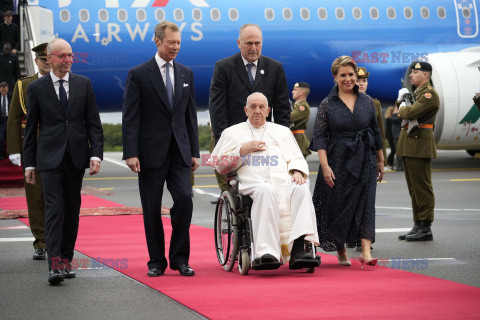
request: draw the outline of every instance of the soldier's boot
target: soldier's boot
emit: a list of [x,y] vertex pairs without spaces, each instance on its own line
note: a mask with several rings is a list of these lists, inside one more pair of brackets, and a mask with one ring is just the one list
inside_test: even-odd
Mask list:
[[408,233],[404,234],[398,236],[398,240],[406,240],[406,238],[407,236],[415,234],[418,230],[420,226],[420,221],[415,221],[413,227]]
[[431,229],[431,221],[420,221],[420,226],[415,234],[406,236],[406,240],[407,242],[414,241],[432,241],[433,239],[433,235]]

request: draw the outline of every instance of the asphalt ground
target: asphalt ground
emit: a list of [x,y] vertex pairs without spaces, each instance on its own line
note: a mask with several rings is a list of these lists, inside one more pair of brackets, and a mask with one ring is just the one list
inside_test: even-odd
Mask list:
[[[398,235],[412,226],[411,205],[403,172],[387,171],[383,183],[378,184],[376,206],[376,240],[372,254],[380,259],[379,263],[395,268],[474,286],[480,288],[480,200],[480,160],[471,158],[465,151],[439,151],[439,158],[432,161],[433,170],[432,177],[436,201],[435,220],[432,226],[435,241],[414,243],[396,240]],[[200,315],[160,293],[110,268],[96,264],[89,264],[86,268],[77,270],[77,279],[66,279],[61,287],[50,287],[47,282],[47,261],[32,261],[31,232],[19,220],[0,220],[0,319],[50,319],[57,316],[66,316],[70,319],[126,319],[145,318],[168,319],[198,319]],[[100,174],[93,176],[85,175],[84,184],[113,194],[95,194],[100,197],[128,206],[140,207],[137,176],[128,170],[121,161],[121,153],[105,153]],[[211,167],[200,166],[195,175],[193,224],[213,228],[214,208],[210,201],[218,196],[219,192]],[[313,192],[319,164],[315,154],[307,158],[311,172],[310,187]],[[167,190],[164,194],[163,205],[172,206],[172,201]],[[350,258],[360,255],[354,249],[348,249]],[[75,258],[90,259],[76,251]],[[190,261],[191,266],[195,269],[195,261]]]

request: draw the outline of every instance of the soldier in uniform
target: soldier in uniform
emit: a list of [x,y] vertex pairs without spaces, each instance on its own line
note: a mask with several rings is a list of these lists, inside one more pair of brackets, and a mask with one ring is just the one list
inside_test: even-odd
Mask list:
[[414,62],[411,66],[410,78],[412,85],[417,88],[414,92],[415,102],[412,106],[404,106],[400,104],[404,99],[404,95],[409,92],[407,88],[400,89],[396,105],[400,106],[398,116],[405,120],[418,120],[418,128],[412,130],[408,133],[408,127],[402,127],[397,147],[397,155],[402,156],[404,169],[408,188],[412,203],[414,226],[409,233],[398,236],[399,240],[414,241],[428,241],[433,239],[431,224],[434,219],[434,209],[435,201],[431,179],[431,159],[437,157],[436,147],[433,134],[435,118],[439,108],[439,96],[431,84],[432,66],[426,62]]
[[[27,115],[27,89],[30,83],[49,73],[52,65],[47,60],[46,54],[47,43],[42,43],[31,50],[35,52],[35,62],[38,68],[39,72],[33,75],[24,78],[17,81],[14,89],[7,126],[7,147],[10,161],[15,165],[22,166],[23,144],[24,133]],[[24,182],[31,232],[35,238],[33,245],[35,251],[33,255],[33,260],[44,260],[46,257],[46,247],[44,227],[45,227],[45,208],[42,184],[40,178],[40,174],[36,171],[36,182],[34,185]]]
[[[225,176],[218,173],[216,169],[214,171],[221,194],[223,191],[227,191],[228,189],[226,178]],[[212,153],[215,146],[215,140],[212,129],[212,128],[209,122],[208,125],[211,133],[211,137],[210,141],[209,150],[210,154]],[[210,200],[211,204],[217,204],[218,200],[218,198],[214,200]]]
[[[379,100],[375,98],[371,97],[374,103],[376,114],[377,123],[382,135],[383,143],[382,151],[383,151],[385,161],[383,165],[387,166],[386,143],[385,144],[386,139],[385,134],[383,117],[382,113],[381,104]],[[358,67],[357,77],[357,81],[356,83],[359,88],[358,91],[362,93],[366,93],[368,87],[368,83],[369,73],[365,67]]]
[[299,82],[294,85],[292,92],[292,97],[294,101],[293,109],[291,112],[291,124],[290,128],[299,146],[304,158],[305,158],[312,153],[308,148],[309,146],[309,142],[307,137],[305,133],[307,126],[310,114],[310,108],[308,103],[306,99],[310,92],[310,87],[308,83],[304,82]]

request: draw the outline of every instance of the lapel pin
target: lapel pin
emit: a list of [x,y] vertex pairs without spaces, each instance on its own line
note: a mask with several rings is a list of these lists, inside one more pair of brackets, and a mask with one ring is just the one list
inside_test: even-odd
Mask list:
[[259,71],[261,72],[260,73],[263,75],[265,73],[263,69]]

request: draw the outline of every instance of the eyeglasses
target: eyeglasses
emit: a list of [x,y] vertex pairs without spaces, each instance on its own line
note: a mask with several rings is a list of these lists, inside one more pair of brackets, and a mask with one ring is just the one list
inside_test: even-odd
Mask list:
[[76,56],[72,53],[66,54],[60,54],[52,53],[51,55],[56,57],[61,60],[65,60],[66,58],[71,59],[72,59]]

